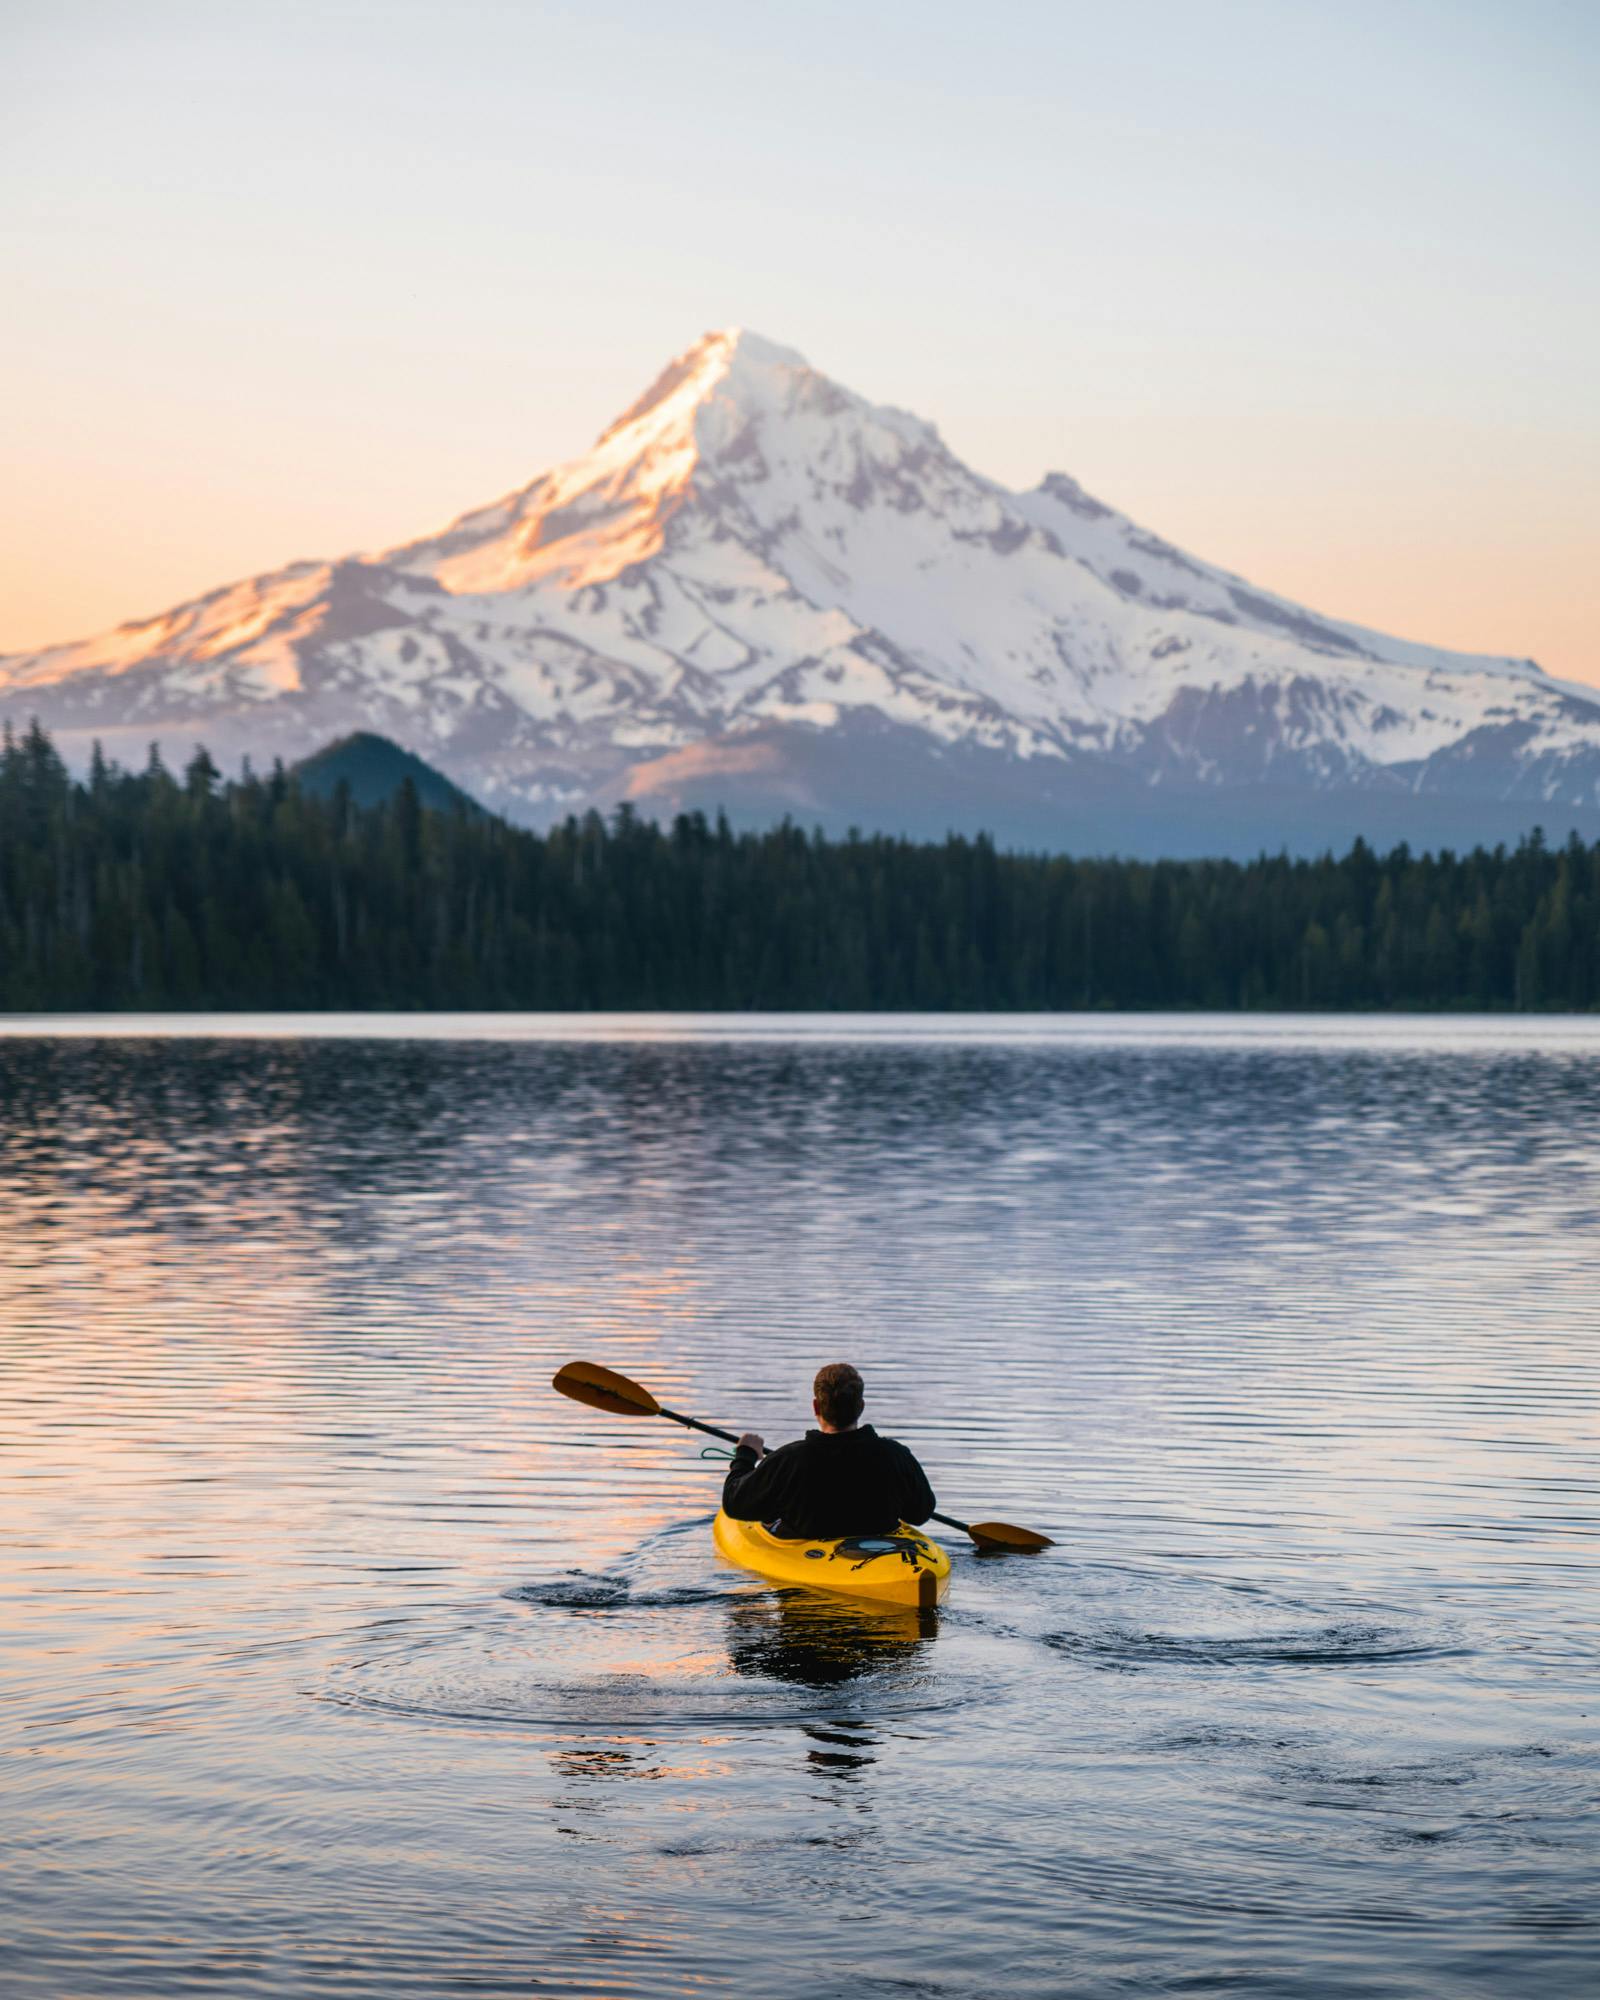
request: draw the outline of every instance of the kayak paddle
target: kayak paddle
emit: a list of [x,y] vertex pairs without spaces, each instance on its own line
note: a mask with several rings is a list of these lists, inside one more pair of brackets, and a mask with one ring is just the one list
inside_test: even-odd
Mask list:
[[[647,1389],[621,1374],[595,1363],[576,1361],[564,1365],[553,1378],[553,1387],[568,1397],[613,1415],[656,1416],[735,1444],[739,1435],[663,1407]],[[981,1550],[1035,1552],[1054,1545],[1051,1538],[1028,1529],[999,1522],[966,1523],[936,1512],[930,1518],[966,1534]]]

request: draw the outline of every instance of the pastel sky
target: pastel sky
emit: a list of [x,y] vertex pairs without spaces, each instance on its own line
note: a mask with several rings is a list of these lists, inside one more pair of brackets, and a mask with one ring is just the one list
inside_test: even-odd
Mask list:
[[1441,645],[1531,655],[1553,672],[1600,683],[1600,242],[1596,242],[1600,11],[1590,0],[1039,0],[639,4],[382,0],[4,0],[0,7],[0,651],[80,636],[295,558],[377,548],[424,531],[586,446],[672,356],[709,327],[740,322],[794,347],[852,388],[930,416],[969,463],[1014,485],[1058,467],[1179,545],[1326,612]]

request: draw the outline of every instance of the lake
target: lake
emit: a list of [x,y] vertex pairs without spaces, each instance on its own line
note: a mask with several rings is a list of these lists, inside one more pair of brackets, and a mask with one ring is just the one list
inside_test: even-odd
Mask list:
[[[11,2000],[108,1995],[998,1995],[1573,1996],[1600,1984],[1600,1020],[1199,1017],[587,1019],[382,1017],[0,1023],[0,1986]],[[1040,1557],[979,1557],[957,1536],[947,1605],[920,1625],[773,1591],[717,1560],[708,1529],[724,1467],[672,1424],[598,1416],[552,1394],[550,1374],[572,1356],[627,1370],[675,1408],[776,1441],[802,1429],[817,1364],[855,1359],[873,1420],[923,1457],[946,1512],[1043,1528],[1059,1545]]]

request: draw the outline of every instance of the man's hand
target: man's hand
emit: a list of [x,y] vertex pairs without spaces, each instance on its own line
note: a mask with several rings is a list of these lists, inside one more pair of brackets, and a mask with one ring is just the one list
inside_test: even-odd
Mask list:
[[759,1457],[765,1452],[764,1442],[761,1436],[753,1432],[745,1432],[738,1440],[737,1449],[748,1449],[752,1451]]

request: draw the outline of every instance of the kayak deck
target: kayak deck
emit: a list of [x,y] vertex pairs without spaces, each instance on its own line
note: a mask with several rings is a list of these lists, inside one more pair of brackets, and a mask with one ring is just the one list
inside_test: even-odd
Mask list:
[[795,1540],[774,1536],[762,1524],[732,1520],[719,1509],[712,1529],[716,1546],[725,1559],[775,1582],[826,1591],[870,1602],[932,1609],[947,1589],[951,1568],[948,1553],[916,1528],[901,1524],[893,1534],[828,1540]]

